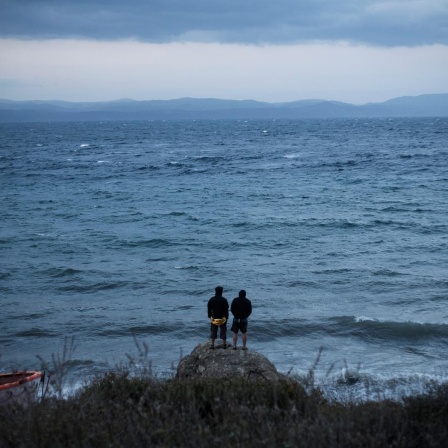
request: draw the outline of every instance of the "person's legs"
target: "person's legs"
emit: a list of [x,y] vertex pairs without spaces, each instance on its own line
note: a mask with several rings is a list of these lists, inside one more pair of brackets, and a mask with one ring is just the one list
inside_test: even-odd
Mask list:
[[242,338],[243,350],[245,350],[247,349],[246,344],[247,346],[247,323],[246,323],[244,324],[243,324],[241,329],[242,333]]
[[233,332],[232,335],[233,344],[233,348],[235,349],[237,348],[237,344],[238,334],[237,332]]
[[213,349],[214,349],[215,341],[217,337],[217,333],[218,327],[215,325],[211,324],[211,335],[210,333],[211,344],[210,348]]
[[243,333],[242,334],[242,339],[243,349],[247,348],[246,347],[247,341],[247,332]]
[[220,326],[220,336],[223,342],[223,348],[225,349],[227,347],[226,340],[226,333],[227,327],[226,329],[226,324],[224,324]]
[[237,347],[238,333],[239,329],[239,325],[234,319],[234,321],[231,328],[232,333],[233,347],[234,351]]

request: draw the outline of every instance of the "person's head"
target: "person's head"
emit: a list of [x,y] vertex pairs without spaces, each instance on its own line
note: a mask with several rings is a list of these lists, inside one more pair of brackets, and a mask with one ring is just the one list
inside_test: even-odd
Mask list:
[[239,298],[245,298],[246,296],[246,291],[244,290],[240,290],[239,293]]
[[222,296],[223,291],[223,287],[221,286],[217,286],[215,289],[216,296]]

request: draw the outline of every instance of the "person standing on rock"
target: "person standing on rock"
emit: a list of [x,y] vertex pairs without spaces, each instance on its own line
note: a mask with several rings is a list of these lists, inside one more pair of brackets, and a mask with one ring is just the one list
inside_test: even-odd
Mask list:
[[210,337],[211,341],[211,349],[215,349],[215,341],[217,337],[218,329],[220,329],[220,337],[223,342],[223,349],[227,348],[226,340],[227,330],[227,322],[229,315],[229,305],[227,299],[223,295],[223,287],[218,285],[215,289],[215,294],[208,302],[208,316],[211,320],[211,333]]
[[231,306],[231,311],[234,317],[232,325],[231,330],[233,334],[233,350],[237,350],[238,331],[241,330],[242,336],[242,349],[247,350],[246,343],[247,345],[247,334],[248,318],[252,312],[252,305],[250,300],[246,298],[246,290],[241,290],[238,297],[233,300]]

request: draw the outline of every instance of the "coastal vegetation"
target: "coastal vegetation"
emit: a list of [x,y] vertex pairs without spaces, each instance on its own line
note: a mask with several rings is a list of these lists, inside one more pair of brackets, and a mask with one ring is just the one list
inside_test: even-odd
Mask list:
[[64,398],[56,394],[48,395],[38,402],[25,406],[12,402],[0,407],[0,447],[5,447],[177,447],[259,447],[264,446],[293,447],[444,447],[448,438],[448,384],[436,387],[424,395],[405,398],[401,401],[386,401],[342,403],[325,399],[322,393],[316,388],[308,390],[295,381],[249,381],[245,378],[180,380],[174,379],[164,380],[156,379],[147,371],[137,376],[118,370],[95,379],[72,396]]

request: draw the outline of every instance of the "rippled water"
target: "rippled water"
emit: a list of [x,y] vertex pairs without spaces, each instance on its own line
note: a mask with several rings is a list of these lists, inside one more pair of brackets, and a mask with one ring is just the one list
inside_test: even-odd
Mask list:
[[[324,348],[316,370],[316,380],[329,394],[363,396],[368,385],[369,393],[393,395],[418,390],[425,381],[447,379],[448,317],[448,119],[424,119],[314,120],[0,124],[0,176],[2,217],[0,232],[0,289],[2,308],[0,315],[0,370],[40,367],[36,355],[50,360],[52,353],[62,353],[64,337],[75,337],[77,348],[72,360],[77,380],[109,369],[137,350],[133,338],[148,344],[155,373],[169,375],[181,356],[208,337],[206,302],[220,283],[229,302],[244,287],[255,308],[249,327],[249,346],[268,356],[280,370],[304,376],[313,365],[320,348]],[[348,389],[347,372],[361,380]]]

